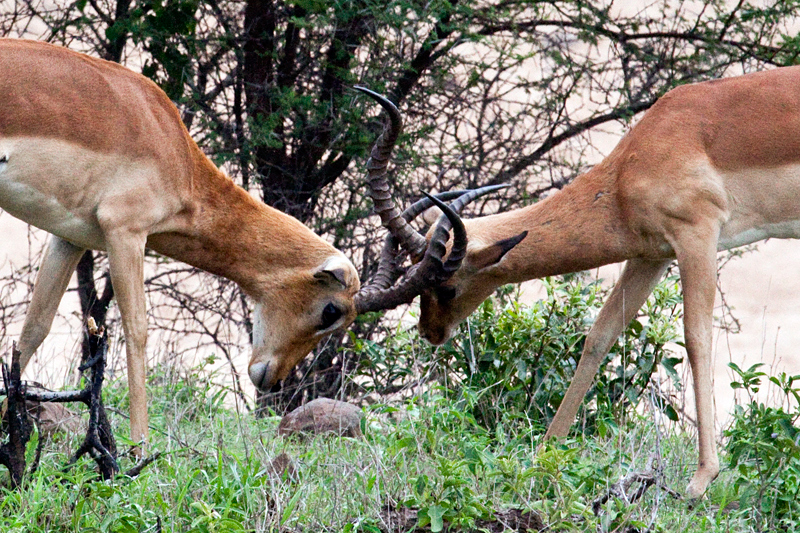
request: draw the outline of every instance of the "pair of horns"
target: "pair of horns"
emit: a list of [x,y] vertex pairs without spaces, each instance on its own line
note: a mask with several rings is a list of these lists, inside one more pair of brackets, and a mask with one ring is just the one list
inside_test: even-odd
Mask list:
[[[378,102],[388,114],[389,120],[373,148],[367,164],[367,182],[370,195],[383,226],[389,230],[381,255],[377,272],[371,281],[363,287],[355,297],[356,310],[359,314],[393,308],[411,301],[425,289],[437,286],[446,281],[459,269],[466,254],[468,240],[465,227],[458,213],[470,202],[485,194],[508,186],[504,185],[488,186],[473,190],[444,192],[434,196],[428,194],[401,213],[392,200],[387,176],[387,168],[392,150],[402,130],[402,119],[396,106],[383,96],[363,87],[354,87]],[[443,213],[435,226],[430,242],[410,225],[410,221],[427,209],[434,206],[439,207]],[[401,264],[405,257],[404,253],[408,253],[415,262],[401,282],[394,284],[404,274]],[[450,237],[450,228],[453,232],[453,244],[449,255],[445,261],[446,245]],[[450,205],[444,203],[452,200]]]

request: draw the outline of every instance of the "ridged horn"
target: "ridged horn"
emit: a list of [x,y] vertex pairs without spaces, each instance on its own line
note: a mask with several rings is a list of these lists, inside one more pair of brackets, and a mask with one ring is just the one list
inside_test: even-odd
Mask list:
[[[447,280],[453,273],[443,271],[444,262],[443,258],[446,251],[446,243],[449,237],[444,229],[444,238],[440,235],[428,245],[422,260],[410,269],[406,278],[398,284],[389,288],[382,287],[371,283],[362,288],[354,298],[356,310],[358,314],[379,310],[392,309],[400,305],[409,303],[426,288],[438,285]],[[445,203],[432,196],[427,197],[442,210],[449,223],[453,226],[455,238],[459,240],[466,239],[466,231],[463,224],[458,215]]]
[[[443,266],[443,270],[451,275],[460,268],[466,253],[468,243],[466,237],[462,240],[457,239],[454,231],[454,242],[447,260]],[[450,208],[456,213],[460,213],[463,208],[471,202],[486,194],[511,186],[507,184],[485,186],[477,189],[471,190],[460,196],[450,204]],[[450,217],[442,215],[437,223],[434,234],[438,233],[442,235],[447,235],[447,230],[449,229]]]
[[401,212],[395,205],[392,199],[387,178],[387,168],[392,150],[402,130],[402,118],[396,106],[383,96],[364,87],[355,85],[355,89],[369,96],[383,107],[390,119],[372,150],[367,165],[367,182],[369,189],[369,193],[374,203],[374,209],[381,219],[382,224],[414,258],[424,254],[427,244],[425,237],[416,231],[403,217]]
[[[385,289],[390,287],[403,275],[403,270],[400,265],[405,258],[405,254],[400,254],[398,248],[398,241],[393,236],[387,235],[380,255],[379,264],[369,285]],[[426,210],[435,205],[429,198],[423,197],[403,211],[402,216],[409,223]],[[443,202],[455,199],[471,191],[468,190],[458,190],[439,193],[434,196]]]

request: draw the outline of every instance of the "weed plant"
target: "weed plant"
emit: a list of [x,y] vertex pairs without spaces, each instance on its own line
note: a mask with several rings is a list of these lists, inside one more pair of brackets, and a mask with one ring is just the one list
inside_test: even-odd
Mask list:
[[[356,379],[365,392],[364,438],[318,436],[302,439],[277,436],[278,417],[258,418],[230,407],[228,392],[203,380],[204,369],[158,368],[149,378],[152,447],[165,455],[136,478],[100,482],[89,459],[64,472],[65,459],[82,436],[68,435],[46,442],[40,468],[18,491],[8,489],[7,474],[0,471],[0,532],[288,532],[503,531],[500,517],[511,509],[537,513],[548,532],[735,532],[796,531],[798,486],[797,403],[772,408],[751,401],[738,408],[723,451],[726,467],[703,501],[691,508],[654,486],[635,504],[611,497],[595,516],[591,504],[623,477],[656,461],[663,466],[663,484],[680,492],[696,466],[694,435],[673,419],[668,397],[648,378],[659,367],[670,376],[678,359],[669,349],[675,341],[680,308],[674,279],[666,280],[609,357],[609,369],[592,392],[578,428],[566,442],[542,442],[543,430],[570,379],[586,332],[599,306],[600,288],[577,277],[548,282],[546,300],[527,309],[508,293],[482,307],[452,346],[431,350],[406,331],[383,343],[361,343],[357,347],[376,357]],[[113,380],[105,392],[117,438],[127,434],[125,387]],[[752,394],[766,377],[755,368],[738,372],[734,386]],[[273,472],[269,463],[282,452],[291,456],[297,470],[294,477]],[[794,402],[798,399],[797,376],[769,378]]]
[[[511,286],[502,289],[495,299],[487,299],[465,323],[452,341],[437,349],[420,341],[415,330],[401,331],[378,342],[353,340],[367,355],[361,369],[364,389],[379,393],[413,388],[415,376],[424,375],[426,383],[434,382],[458,392],[459,397],[481,425],[492,428],[509,417],[518,417],[539,429],[545,428],[554,415],[568,387],[581,355],[586,334],[600,310],[604,291],[600,284],[581,275],[543,279],[547,297],[528,307],[518,302]],[[606,433],[606,424],[613,424],[635,410],[649,387],[652,375],[661,369],[669,385],[658,393],[657,404],[671,421],[678,420],[677,412],[667,392],[679,390],[682,384],[674,367],[683,361],[670,349],[677,346],[681,313],[681,299],[677,278],[671,275],[657,287],[643,308],[608,354],[603,364],[603,378],[595,381],[583,405],[575,431],[583,434]]]
[[[726,448],[730,465],[735,495],[739,499],[741,511],[757,529],[767,531],[797,531],[800,518],[800,430],[797,426],[800,411],[797,407],[800,402],[800,375],[792,376],[782,373],[777,376],[768,376],[758,369],[764,364],[757,364],[744,371],[734,363],[729,363],[736,376],[732,386],[745,392],[748,399],[743,405],[735,405],[734,421],[725,434],[727,441]],[[776,407],[757,400],[756,396],[765,377],[773,384],[781,396],[781,401]]]

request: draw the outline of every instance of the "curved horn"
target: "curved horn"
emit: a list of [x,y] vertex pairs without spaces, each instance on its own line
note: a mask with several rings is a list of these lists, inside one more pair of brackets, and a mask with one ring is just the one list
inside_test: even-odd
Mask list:
[[[402,214],[403,218],[407,221],[411,221],[424,212],[435,205],[427,196],[418,200],[413,204],[404,210]],[[452,191],[448,191],[434,195],[438,199],[442,201],[448,201],[456,199],[465,194],[470,192],[470,190],[456,190]]]
[[490,185],[467,191],[465,194],[461,195],[454,201],[449,205],[456,213],[460,213],[461,211],[466,205],[482,196],[495,191],[510,187],[510,184],[500,184],[496,185]]
[[[387,290],[403,275],[402,263],[404,258],[399,252],[397,239],[391,235],[387,235],[380,255],[379,264],[369,285]],[[409,223],[426,210],[435,205],[429,198],[423,197],[403,211],[402,216]],[[469,192],[469,190],[457,190],[435,194],[436,198],[445,201],[453,200]]]
[[[402,276],[403,272],[401,265],[406,256],[401,257],[398,248],[398,241],[392,235],[387,235],[384,241],[379,260],[378,266],[374,275],[370,281],[368,287],[383,289],[388,289]],[[362,290],[366,289],[367,287],[362,288]]]
[[[356,310],[358,314],[374,311],[394,308],[405,303],[409,303],[427,287],[438,285],[449,278],[454,271],[447,272],[443,269],[444,265],[443,257],[446,252],[446,243],[449,236],[446,228],[443,235],[434,236],[427,247],[422,260],[410,269],[408,277],[396,286],[389,288],[378,286],[375,282],[362,288],[354,298]],[[466,230],[457,213],[446,204],[433,196],[427,195],[428,199],[442,210],[449,223],[453,226],[455,239],[466,240]]]
[[[433,195],[441,201],[457,200],[449,205],[457,214],[469,203],[481,196],[501,189],[510,187],[510,184],[499,184],[486,186],[474,189],[449,191]],[[407,208],[402,214],[407,221],[411,221],[425,211],[435,205],[430,199],[424,197]]]
[[435,227],[430,239],[429,250],[436,249],[436,257],[443,258],[446,252],[446,244],[450,237],[449,232],[451,226],[453,230],[453,246],[447,262],[442,265],[446,277],[439,282],[444,281],[458,269],[466,253],[468,239],[465,226],[456,211],[436,198],[425,193],[427,198],[443,211]]
[[[457,239],[457,234],[454,230],[454,240],[453,245],[446,261],[443,266],[443,270],[451,275],[460,268],[462,262],[466,254],[467,246],[468,242],[466,238],[462,239]],[[460,196],[449,205],[454,212],[458,213],[469,203],[484,195],[511,186],[507,184],[485,186],[477,189],[471,190]],[[442,235],[446,242],[448,237],[447,232],[451,219],[443,214],[437,223],[434,232],[434,236],[437,234]]]
[[410,226],[392,200],[387,179],[386,180],[388,162],[393,148],[402,129],[402,119],[396,106],[383,96],[363,87],[355,86],[355,89],[369,96],[380,104],[389,116],[390,122],[385,127],[372,150],[367,165],[367,181],[371,198],[373,199],[375,212],[380,216],[382,223],[407,251],[414,257],[419,257],[424,253],[427,243],[426,238]]
[[[412,301],[425,288],[443,283],[459,268],[465,256],[467,241],[464,226],[457,214],[468,203],[488,193],[508,187],[508,185],[493,185],[467,191],[450,191],[432,196],[424,193],[426,197],[419,200],[403,212],[403,217],[410,220],[425,210],[435,205],[442,209],[443,214],[436,226],[426,253],[421,262],[414,266],[405,280],[395,287],[389,288],[402,274],[402,270],[397,263],[397,240],[389,235],[385,241],[378,269],[371,283],[361,289],[355,298],[356,309],[359,314],[367,312],[393,308]],[[451,224],[454,228],[454,243],[447,260],[443,262]],[[441,201],[456,198],[449,207]]]

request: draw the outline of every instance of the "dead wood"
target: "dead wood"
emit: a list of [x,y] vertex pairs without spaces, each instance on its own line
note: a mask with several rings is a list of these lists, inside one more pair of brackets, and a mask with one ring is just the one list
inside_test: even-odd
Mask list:
[[[39,417],[48,410],[42,408],[49,403],[82,402],[89,408],[89,420],[84,440],[63,469],[68,469],[87,453],[96,461],[102,479],[110,479],[119,473],[117,445],[102,400],[102,391],[108,346],[106,333],[102,328],[98,330],[90,320],[87,330],[89,357],[78,369],[82,372],[90,371],[83,390],[55,392],[36,387],[29,389],[27,383],[21,380],[19,360],[20,355],[15,345],[12,349],[12,362],[10,370],[4,362],[2,369],[5,390],[0,390],[0,395],[6,395],[7,399],[2,428],[6,435],[0,446],[0,463],[9,469],[12,487],[17,488],[23,480],[26,466],[25,451],[32,432],[34,421],[39,425],[40,436],[34,460],[31,466],[31,474],[38,466],[44,436]],[[144,459],[124,474],[129,477],[135,477],[148,465],[159,458],[161,454],[155,454]]]
[[[679,493],[667,487],[663,481],[663,468],[660,462],[656,460],[656,456],[654,455],[648,459],[647,468],[643,471],[631,472],[615,483],[610,486],[606,492],[594,500],[592,504],[592,509],[595,515],[599,515],[603,504],[613,497],[619,498],[629,505],[641,499],[651,486],[656,485],[672,497],[679,500],[684,499]],[[633,484],[638,484],[635,488]]]

